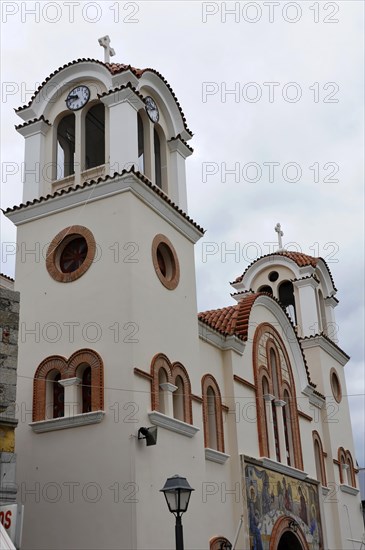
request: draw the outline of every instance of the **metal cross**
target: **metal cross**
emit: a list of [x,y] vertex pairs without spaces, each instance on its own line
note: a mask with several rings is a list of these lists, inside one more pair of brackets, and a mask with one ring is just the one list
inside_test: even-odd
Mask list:
[[115,55],[115,51],[114,49],[110,47],[110,39],[109,35],[106,35],[98,39],[99,45],[103,47],[104,49],[104,60],[105,64],[110,62],[110,57]]
[[278,235],[279,250],[282,250],[283,248],[282,241],[282,237],[284,234],[282,230],[281,229],[281,224],[279,223],[277,223],[275,227],[276,228],[274,228]]

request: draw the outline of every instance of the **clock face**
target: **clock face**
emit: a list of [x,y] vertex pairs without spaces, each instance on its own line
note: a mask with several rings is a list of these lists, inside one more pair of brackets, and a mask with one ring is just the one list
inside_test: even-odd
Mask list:
[[152,122],[157,123],[159,119],[159,111],[157,106],[155,102],[152,97],[149,96],[145,98],[146,111],[148,115]]
[[80,85],[69,92],[69,93],[66,99],[66,104],[69,109],[75,111],[80,109],[89,101],[90,95],[90,91],[88,87],[83,85]]

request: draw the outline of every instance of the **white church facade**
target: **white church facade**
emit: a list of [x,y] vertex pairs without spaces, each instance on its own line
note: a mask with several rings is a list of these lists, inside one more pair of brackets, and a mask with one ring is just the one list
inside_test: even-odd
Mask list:
[[[324,259],[283,250],[257,259],[232,284],[236,305],[197,314],[194,247],[204,230],[187,215],[185,159],[193,153],[188,143],[192,136],[173,90],[158,71],[82,58],[60,67],[44,81],[29,103],[16,111],[24,122],[16,128],[25,138],[25,173],[23,203],[5,212],[17,227],[17,239],[27,250],[38,248],[42,254],[17,259],[15,289],[20,292],[20,328],[17,398],[21,412],[16,433],[18,498],[24,505],[23,550],[109,549],[171,549],[174,545],[173,520],[159,491],[168,477],[179,472],[195,490],[183,519],[185,547],[193,549],[334,550],[359,548],[364,529],[344,372],[349,357],[338,345],[335,327],[336,287]],[[157,444],[149,446],[137,436],[140,427],[157,426]]]

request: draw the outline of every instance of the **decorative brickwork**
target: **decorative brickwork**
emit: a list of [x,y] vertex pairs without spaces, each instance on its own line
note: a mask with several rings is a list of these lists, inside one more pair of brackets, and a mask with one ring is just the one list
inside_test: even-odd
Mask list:
[[[277,550],[280,542],[281,537],[287,532],[291,533],[294,537],[294,532],[291,528],[291,524],[293,523],[293,518],[289,516],[283,516],[278,519],[272,531],[270,542],[269,550]],[[298,524],[296,524],[295,529],[295,536],[298,540],[303,550],[309,550],[309,548],[305,535],[302,530]]]
[[209,550],[220,550],[224,549],[224,550],[232,547],[232,545],[229,541],[229,540],[224,537],[220,536],[216,536],[212,538],[211,538],[209,542]]
[[177,386],[176,381],[177,376],[180,376],[183,381],[183,386],[184,408],[184,422],[191,424],[193,423],[192,412],[192,407],[191,386],[189,377],[187,372],[184,366],[180,363],[174,362],[172,366],[172,383]]
[[169,290],[174,290],[178,285],[180,277],[180,270],[178,258],[175,249],[169,239],[165,235],[159,234],[154,237],[152,244],[152,258],[154,267],[157,275],[162,284]]
[[277,368],[277,389],[278,395],[275,395],[276,399],[287,401],[288,421],[290,423],[294,460],[293,466],[301,470],[303,469],[303,463],[296,396],[294,379],[288,355],[283,342],[276,330],[269,323],[262,323],[256,330],[254,337],[253,348],[253,361],[258,413],[258,432],[260,455],[269,457],[268,438],[268,428],[265,412],[265,405],[263,387],[263,381],[265,377],[269,387],[269,392],[274,395],[275,391],[271,361],[271,349],[274,355]]
[[93,350],[87,349],[77,350],[67,361],[64,357],[55,355],[44,359],[37,369],[34,377],[33,390],[33,422],[45,420],[46,410],[46,386],[47,378],[52,371],[58,371],[61,376],[61,380],[77,377],[77,370],[83,365],[91,366],[91,411],[103,410],[104,404],[104,370],[102,360],[98,353]]
[[210,387],[214,395],[215,415],[215,424],[216,430],[217,450],[223,453],[225,449],[224,444],[223,415],[222,417],[222,404],[221,393],[217,382],[213,376],[209,374],[205,374],[202,379],[203,410],[204,438],[206,448],[215,448],[210,440],[211,438],[209,432],[208,391]]
[[[54,238],[48,248],[46,260],[46,267],[51,277],[57,281],[65,283],[74,281],[83,275],[90,267],[94,259],[96,251],[96,243],[93,235],[90,230],[82,226],[74,225],[66,228],[59,232]],[[60,265],[60,257],[64,249],[72,240],[81,237],[85,239],[87,246],[87,251],[86,256],[82,264],[76,269],[70,272],[62,272]]]
[[160,411],[160,389],[159,385],[160,371],[162,369],[166,376],[166,382],[176,385],[176,379],[179,375],[183,382],[184,422],[192,424],[193,420],[192,415],[192,397],[190,380],[186,369],[181,363],[177,362],[171,363],[165,354],[160,353],[154,356],[151,363],[151,369],[150,373],[151,381],[151,407],[153,411]]
[[[352,456],[349,450],[345,450],[342,446],[338,450],[338,460],[340,479],[340,484],[347,484],[355,488],[356,488],[356,482],[355,471]],[[347,478],[345,472],[347,469]]]

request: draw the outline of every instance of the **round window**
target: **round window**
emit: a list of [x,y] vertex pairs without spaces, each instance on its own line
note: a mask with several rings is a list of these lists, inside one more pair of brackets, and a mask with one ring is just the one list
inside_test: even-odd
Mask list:
[[162,284],[169,290],[173,290],[178,286],[180,274],[179,264],[176,252],[171,242],[163,235],[159,234],[153,239],[152,248],[152,258],[154,267],[157,275]]
[[46,266],[51,277],[59,282],[71,282],[82,276],[90,266],[95,257],[96,245],[95,240],[91,232],[86,228],[82,226],[71,226],[61,231],[52,241],[47,251]]
[[279,277],[279,275],[277,271],[271,271],[268,276],[268,278],[271,282],[275,282]]
[[341,401],[342,397],[342,391],[341,386],[337,372],[333,369],[332,368],[330,375],[331,387],[333,395],[335,399],[338,403]]

